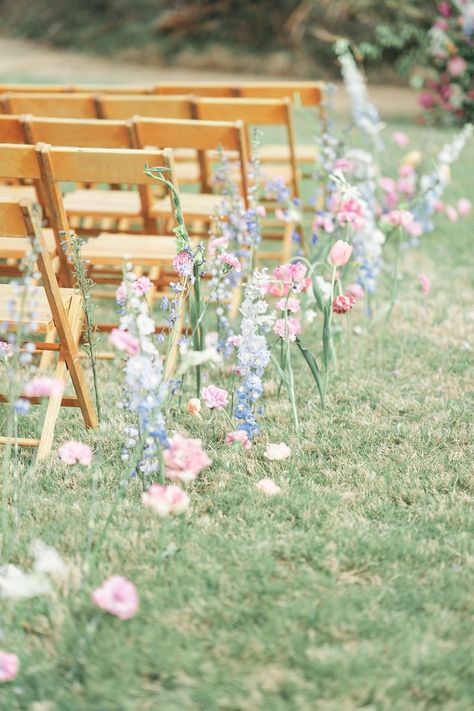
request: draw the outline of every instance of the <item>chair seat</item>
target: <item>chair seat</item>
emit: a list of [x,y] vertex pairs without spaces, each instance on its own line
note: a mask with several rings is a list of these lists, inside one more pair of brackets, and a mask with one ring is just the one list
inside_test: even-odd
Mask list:
[[[208,220],[212,214],[216,206],[219,206],[223,198],[221,195],[209,193],[186,193],[182,192],[180,195],[182,211],[185,219],[201,219]],[[150,214],[154,217],[163,217],[169,215],[170,211],[168,198],[164,198],[155,201],[151,207]]]
[[[14,238],[0,237],[0,258],[5,259],[21,259],[31,247],[31,243],[29,238]],[[49,254],[54,257],[56,253],[56,244],[53,230],[49,229],[43,229],[43,231],[48,249]]]
[[[32,322],[28,309],[25,314],[19,314],[19,319],[12,317],[12,307],[14,311],[20,310],[21,296],[10,284],[0,284],[0,322],[7,323],[10,330],[15,330],[18,324],[28,324]],[[47,333],[54,326],[51,310],[44,289],[39,286],[31,301],[35,303],[34,308],[34,314],[35,332]],[[70,289],[60,288],[60,294],[65,307],[68,308],[71,299],[74,294],[74,290]]]
[[138,192],[126,190],[106,190],[94,189],[86,190],[81,189],[65,195],[63,199],[64,205],[67,213],[74,216],[93,217],[139,217],[141,214],[141,204]]
[[122,265],[125,261],[135,264],[146,266],[169,266],[176,254],[176,241],[174,237],[170,236],[142,235],[102,232],[95,238],[89,240],[82,250],[84,258],[92,264],[99,265]]

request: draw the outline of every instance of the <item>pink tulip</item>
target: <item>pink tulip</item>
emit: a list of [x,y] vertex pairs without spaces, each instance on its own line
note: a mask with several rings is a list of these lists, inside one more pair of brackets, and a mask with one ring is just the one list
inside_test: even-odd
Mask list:
[[281,492],[281,488],[272,480],[268,478],[265,478],[260,480],[260,481],[256,483],[256,488],[260,491],[267,496],[273,496],[277,495]]
[[76,441],[68,441],[59,447],[58,452],[59,457],[62,461],[64,463],[68,465],[73,465],[78,463],[85,466],[90,466],[92,459],[92,449],[87,444]]
[[14,679],[17,675],[19,670],[20,664],[19,659],[17,655],[13,653],[8,653],[4,651],[0,650],[0,683],[8,682]]
[[229,432],[226,436],[225,443],[231,446],[235,444],[240,444],[245,450],[250,449],[251,443],[246,432],[243,430],[236,430],[238,431]]
[[110,334],[108,339],[110,344],[119,350],[127,353],[130,355],[135,355],[139,352],[140,348],[139,342],[133,335],[126,331],[121,329],[113,329]]
[[194,480],[201,471],[212,463],[206,452],[202,449],[201,440],[186,438],[179,434],[175,434],[169,441],[169,448],[164,450],[164,460],[166,468],[166,475],[168,479],[180,481],[186,483]]
[[168,485],[152,484],[146,493],[142,493],[142,501],[144,505],[152,509],[158,516],[163,517],[173,514],[179,514],[183,512],[188,508],[190,500],[187,494],[179,487],[175,485]]
[[91,597],[93,603],[105,611],[123,620],[131,619],[139,609],[139,601],[137,592],[134,584],[122,576],[114,575],[109,578],[98,588],[93,593]]
[[330,250],[329,255],[329,260],[332,265],[340,267],[348,263],[351,257],[353,251],[353,247],[345,241],[341,240],[337,240]]
[[228,394],[225,390],[220,388],[213,385],[211,385],[202,389],[202,397],[206,406],[212,409],[222,410],[227,406],[228,402]]

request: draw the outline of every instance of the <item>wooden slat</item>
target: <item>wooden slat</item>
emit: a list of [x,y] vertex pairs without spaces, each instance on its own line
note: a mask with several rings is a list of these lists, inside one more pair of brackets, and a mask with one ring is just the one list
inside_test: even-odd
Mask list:
[[284,125],[287,121],[287,108],[288,100],[282,99],[245,99],[237,98],[233,99],[221,98],[198,98],[193,100],[196,111],[196,118],[203,120],[237,121],[241,120],[251,124],[272,125]]
[[35,148],[32,146],[8,144],[0,144],[0,178],[34,179],[39,180],[41,176],[36,154]]
[[22,124],[19,116],[4,115],[0,115],[0,143],[7,143],[22,144],[26,142]]
[[28,93],[5,94],[3,102],[9,112],[15,114],[33,114],[37,116],[76,118],[98,118],[96,100],[92,94],[66,93],[39,93],[34,92]]
[[192,119],[192,110],[189,96],[131,96],[121,95],[115,96],[101,95],[98,99],[98,105],[102,118],[123,120],[138,116],[161,118]]
[[242,122],[179,120],[168,121],[163,119],[138,118],[134,121],[141,146],[155,146],[161,148],[192,148],[198,150],[207,150],[216,149],[219,145],[225,150],[238,150],[240,146],[239,141],[239,132],[242,128]]
[[41,142],[59,146],[91,147],[104,148],[132,148],[130,127],[125,121],[117,121],[93,119],[58,119],[26,117],[25,121],[29,134],[28,142],[35,143]]

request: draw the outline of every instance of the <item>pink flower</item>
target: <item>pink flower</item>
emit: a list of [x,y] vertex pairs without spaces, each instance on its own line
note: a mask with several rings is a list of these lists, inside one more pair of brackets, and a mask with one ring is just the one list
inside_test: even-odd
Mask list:
[[144,295],[151,289],[153,285],[149,278],[145,276],[141,276],[132,283],[132,287],[135,292],[140,296]]
[[412,213],[406,210],[393,210],[388,213],[382,218],[382,222],[388,225],[393,226],[399,226],[406,229],[414,220]]
[[189,253],[185,251],[181,251],[174,256],[173,263],[173,267],[176,272],[182,277],[188,277],[192,276],[193,270],[193,258]]
[[429,278],[425,275],[421,274],[420,276],[419,274],[419,283],[423,294],[429,294],[430,290],[431,290],[431,286]]
[[450,17],[451,13],[451,9],[449,3],[447,2],[441,2],[438,6],[438,10],[441,15],[445,18],[446,18]]
[[175,485],[168,485],[152,484],[147,492],[142,494],[142,501],[144,505],[150,508],[162,518],[171,514],[179,514],[185,511],[189,507],[190,500],[187,494],[179,487]]
[[354,167],[354,162],[346,158],[338,158],[334,163],[334,169],[336,170],[347,171],[352,171]]
[[266,209],[264,205],[258,205],[256,208],[256,213],[259,217],[264,218],[266,217]]
[[110,334],[108,339],[109,343],[121,351],[123,351],[133,356],[139,352],[140,348],[139,342],[133,335],[126,331],[121,329],[113,329]]
[[116,300],[119,305],[124,305],[126,301],[127,297],[127,287],[125,282],[122,282],[117,289],[115,295]]
[[281,492],[281,488],[272,480],[268,478],[263,478],[255,484],[256,488],[267,496],[272,496],[277,495]]
[[362,228],[365,222],[362,205],[356,198],[350,197],[344,199],[337,207],[337,221],[342,226],[347,225],[352,227],[353,229],[358,230]]
[[276,307],[280,310],[286,310],[293,313],[300,311],[300,302],[298,298],[287,298],[289,299],[283,298],[277,302]]
[[382,176],[379,180],[379,184],[382,190],[387,193],[391,193],[395,191],[396,187],[396,183],[394,179],[390,177],[384,176]]
[[164,458],[166,469],[166,476],[172,480],[178,480],[186,483],[192,481],[201,471],[212,463],[212,462],[206,453],[202,448],[200,439],[190,439],[176,433],[169,441],[171,445],[164,452]]
[[42,397],[61,396],[64,389],[64,383],[59,379],[43,376],[35,378],[25,385],[24,394],[27,397]]
[[291,219],[287,213],[280,208],[275,209],[275,218],[286,223],[290,222],[292,220]]
[[132,618],[138,610],[139,606],[139,600],[135,585],[131,582],[122,576],[114,575],[109,578],[98,588],[93,593],[91,597],[93,603],[105,611],[116,616],[123,621]]
[[[296,262],[294,263],[290,263],[276,267],[273,271],[273,275],[275,279],[282,282],[286,286],[290,286],[296,291],[303,291],[306,285],[305,280],[307,268],[302,262]],[[286,294],[278,294],[280,297]]]
[[446,215],[449,221],[453,223],[455,223],[458,221],[459,217],[457,210],[453,207],[449,205],[447,205],[445,209]]
[[470,213],[472,206],[471,202],[468,199],[464,198],[460,198],[457,205],[457,209],[460,216],[464,217],[468,215]]
[[1,340],[0,341],[0,358],[2,357],[6,358],[12,355],[13,352],[11,344],[5,341]]
[[398,171],[401,178],[408,178],[412,177],[413,178],[415,174],[415,170],[414,166],[409,163],[402,163],[400,166]]
[[409,224],[406,229],[407,233],[411,236],[415,238],[420,237],[423,233],[423,229],[422,225],[418,222],[414,220],[414,221]]
[[337,314],[344,314],[352,309],[356,302],[355,296],[349,295],[341,295],[334,298],[332,306],[333,312]]
[[283,460],[287,458],[291,455],[291,449],[285,444],[281,442],[280,444],[270,443],[268,444],[264,453],[264,456],[271,461],[278,461]]
[[92,449],[87,444],[76,441],[67,441],[59,447],[58,452],[59,457],[66,465],[73,465],[77,463],[88,467],[92,461]]
[[356,299],[363,298],[365,294],[364,290],[358,283],[354,283],[350,285],[347,288],[346,292],[348,296],[352,296]]
[[301,333],[301,324],[300,319],[293,317],[288,317],[286,323],[284,319],[277,319],[273,329],[276,335],[283,339],[287,339],[287,337],[289,341],[295,341],[297,336]]
[[318,214],[314,220],[313,225],[313,231],[317,233],[317,228],[320,227],[329,234],[333,233],[335,228],[334,223],[332,218],[328,215]]
[[353,249],[351,245],[346,242],[342,240],[337,240],[330,250],[329,255],[329,260],[332,265],[337,267],[343,266],[348,263],[351,257]]
[[397,131],[392,134],[392,137],[394,141],[397,145],[401,147],[405,147],[410,143],[410,139],[406,133],[399,131]]
[[238,430],[227,433],[225,440],[225,443],[229,445],[240,444],[245,450],[250,449],[251,443],[246,432],[242,430]]
[[463,58],[456,56],[449,59],[447,63],[447,67],[449,72],[453,77],[457,77],[463,74],[467,68],[467,64]]
[[201,406],[201,402],[199,398],[191,398],[188,402],[186,408],[189,414],[190,414],[194,417],[200,417]]
[[210,409],[215,409],[222,410],[227,406],[228,402],[228,394],[225,390],[213,385],[210,385],[202,389],[202,396],[205,403]]
[[238,347],[241,345],[242,341],[242,336],[239,334],[235,334],[228,337],[226,342],[228,346]]
[[0,650],[0,683],[8,682],[12,680],[17,676],[19,669],[20,665],[18,656],[13,653],[8,653],[4,651]]
[[228,253],[224,253],[218,256],[218,261],[229,268],[230,270],[233,269],[237,272],[241,272],[241,264],[237,257]]
[[435,103],[435,100],[432,94],[427,92],[425,92],[420,95],[419,100],[420,105],[425,109],[429,109],[433,107]]

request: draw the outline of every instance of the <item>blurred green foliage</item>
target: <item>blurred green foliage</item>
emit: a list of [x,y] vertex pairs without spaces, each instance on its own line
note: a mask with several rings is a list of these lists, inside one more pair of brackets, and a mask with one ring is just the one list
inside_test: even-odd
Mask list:
[[403,69],[415,58],[435,14],[435,0],[307,0],[173,0],[83,0],[75,4],[67,0],[0,0],[3,31],[57,45],[108,53],[126,49],[146,49],[148,53],[168,60],[184,48],[201,49],[219,44],[242,53],[290,52],[309,66],[315,61],[332,60],[331,46],[336,37],[349,37],[369,60],[384,60]]

